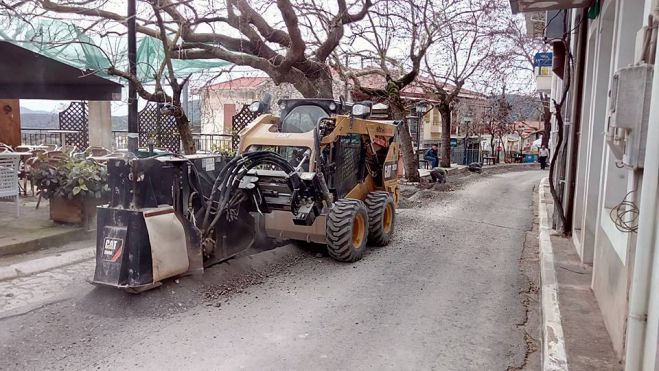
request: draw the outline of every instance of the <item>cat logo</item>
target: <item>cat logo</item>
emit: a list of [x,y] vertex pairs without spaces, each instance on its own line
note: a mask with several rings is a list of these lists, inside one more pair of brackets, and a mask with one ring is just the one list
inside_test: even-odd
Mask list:
[[104,239],[103,251],[103,255],[104,259],[112,262],[116,262],[121,256],[123,251],[123,240],[116,238],[112,238],[108,237]]

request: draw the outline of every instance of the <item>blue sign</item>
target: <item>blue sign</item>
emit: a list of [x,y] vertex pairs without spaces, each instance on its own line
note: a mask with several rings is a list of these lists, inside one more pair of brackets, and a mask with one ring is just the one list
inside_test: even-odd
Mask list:
[[552,52],[539,52],[541,53],[536,53],[534,56],[534,67],[550,67],[552,66],[553,54]]
[[453,147],[457,147],[458,143],[458,139],[456,138],[450,138],[450,146]]

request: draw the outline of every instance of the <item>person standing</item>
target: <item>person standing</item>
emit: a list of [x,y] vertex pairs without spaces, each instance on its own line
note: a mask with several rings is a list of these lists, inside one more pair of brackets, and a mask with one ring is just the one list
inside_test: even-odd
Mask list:
[[433,169],[439,165],[438,147],[436,144],[432,144],[431,148],[426,151],[424,157],[425,160],[428,161],[431,165],[431,169]]
[[549,151],[546,147],[545,145],[542,145],[539,151],[538,161],[539,161],[542,170],[545,170],[547,165],[547,161],[549,156]]

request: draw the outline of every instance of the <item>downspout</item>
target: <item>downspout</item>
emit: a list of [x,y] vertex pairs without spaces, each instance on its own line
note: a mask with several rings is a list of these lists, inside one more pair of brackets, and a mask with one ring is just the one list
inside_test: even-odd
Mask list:
[[568,187],[568,197],[565,209],[566,215],[563,230],[567,233],[572,231],[574,208],[575,189],[579,151],[579,138],[581,130],[584,81],[585,73],[584,75],[587,49],[588,27],[588,13],[587,8],[581,10],[581,18],[577,43],[578,50],[575,74],[575,104],[573,104],[571,113],[573,125],[569,141],[573,142],[570,164],[571,164],[567,178],[569,180]]
[[[657,344],[657,317],[659,313],[658,303],[659,297],[659,269],[653,269],[659,266],[659,254],[654,254],[657,247],[657,196],[659,180],[659,145],[646,145],[646,150],[644,163],[642,187],[639,204],[640,208],[637,237],[630,294],[625,347],[625,370],[654,370],[655,355]],[[659,138],[659,126],[656,121],[659,116],[659,74],[655,67],[653,79],[651,103],[649,115],[648,129],[646,138]],[[659,60],[659,47],[655,53],[655,60]],[[648,318],[655,327],[648,328]],[[645,341],[654,339],[654,343]]]

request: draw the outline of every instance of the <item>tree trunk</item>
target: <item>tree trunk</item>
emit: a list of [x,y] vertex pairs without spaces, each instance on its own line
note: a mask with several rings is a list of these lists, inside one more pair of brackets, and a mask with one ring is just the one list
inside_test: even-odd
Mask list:
[[399,128],[399,141],[405,167],[405,172],[407,180],[411,182],[418,182],[421,180],[420,175],[418,170],[419,164],[418,154],[415,153],[413,145],[408,123],[405,114],[404,103],[400,101],[398,105],[390,101],[390,108],[393,120],[402,120],[402,124]]
[[183,111],[180,98],[181,92],[174,92],[173,97],[173,113],[182,144],[184,154],[188,155],[196,153],[196,147],[192,137],[191,126],[188,118],[184,111]]
[[495,156],[495,152],[494,137],[494,132],[491,133],[490,141],[491,153],[490,155],[493,157]]
[[399,140],[405,166],[405,172],[407,180],[411,182],[420,182],[420,175],[418,169],[418,154],[415,154],[414,148],[412,144],[412,141],[407,120],[403,119],[401,126],[399,129]]
[[449,168],[451,164],[451,145],[450,141],[451,137],[451,107],[447,104],[440,104],[438,107],[440,112],[442,124],[441,148],[440,155],[440,166],[445,168]]
[[541,93],[540,95],[541,103],[543,107],[543,136],[541,142],[546,148],[549,148],[549,142],[551,131],[551,120],[552,114],[550,108],[550,103],[549,96]]
[[506,161],[506,150],[502,135],[499,135],[499,142],[503,152],[504,158],[504,164]]
[[296,81],[293,85],[302,95],[305,98],[326,98],[333,99],[333,80],[331,74],[322,71],[317,77],[308,77]]

